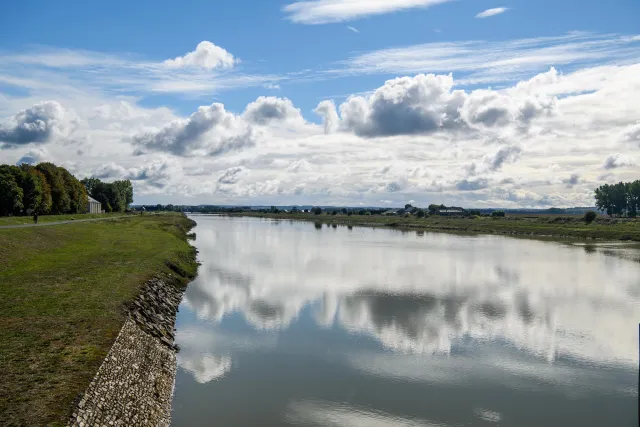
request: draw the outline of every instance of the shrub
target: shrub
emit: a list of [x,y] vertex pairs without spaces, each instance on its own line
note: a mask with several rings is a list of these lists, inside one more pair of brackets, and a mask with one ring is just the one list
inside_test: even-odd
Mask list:
[[500,210],[496,211],[494,211],[491,213],[491,217],[497,218],[498,217],[505,217],[505,212]]
[[593,222],[597,217],[597,213],[593,211],[587,211],[584,215],[584,219],[585,223],[589,224]]

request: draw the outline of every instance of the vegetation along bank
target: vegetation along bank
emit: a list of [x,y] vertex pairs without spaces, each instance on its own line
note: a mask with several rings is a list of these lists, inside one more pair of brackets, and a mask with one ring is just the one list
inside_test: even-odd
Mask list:
[[640,221],[635,218],[612,218],[595,215],[594,219],[587,215],[505,215],[503,211],[493,215],[481,216],[475,215],[443,216],[436,214],[430,215],[423,211],[422,214],[403,213],[390,215],[381,213],[373,214],[369,211],[352,213],[337,209],[316,209],[311,212],[292,212],[276,211],[254,212],[249,211],[227,214],[235,216],[245,216],[312,221],[318,224],[325,224],[355,226],[384,227],[430,231],[439,231],[515,235],[544,236],[564,238],[598,239],[632,241],[640,241]]
[[[187,234],[194,223],[180,213],[138,215],[101,221],[39,227],[0,230],[0,300],[6,302],[0,306],[0,341],[2,345],[0,396],[0,420],[7,426],[66,425],[75,409],[77,425],[107,425],[112,419],[89,419],[96,411],[129,408],[137,402],[156,400],[144,407],[133,425],[141,425],[145,419],[163,419],[168,400],[155,396],[166,396],[172,385],[172,324],[182,290],[196,272],[195,249],[187,242]],[[118,402],[109,402],[104,385],[124,383],[124,377],[114,377],[113,372],[120,371],[124,363],[149,373],[146,391],[126,384],[130,394],[120,396]],[[148,355],[147,365],[132,363],[125,355],[140,359],[136,354]],[[110,348],[117,364],[102,363]],[[120,345],[112,347],[117,337],[128,338],[119,341]],[[83,402],[86,410],[79,410],[75,405]],[[153,312],[162,314],[161,318],[152,316]],[[95,376],[100,367],[102,375]],[[107,396],[106,403],[99,400]]]

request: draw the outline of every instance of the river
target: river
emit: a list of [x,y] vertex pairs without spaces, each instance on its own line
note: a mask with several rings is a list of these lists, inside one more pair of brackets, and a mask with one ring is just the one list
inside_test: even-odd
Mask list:
[[638,406],[638,323],[640,319],[640,251],[628,244],[579,244],[493,236],[470,236],[384,229],[333,227],[305,222],[195,215],[200,265],[198,277],[189,285],[178,314],[176,340],[180,348],[172,415],[174,426],[358,426],[375,427],[532,426],[637,426]]

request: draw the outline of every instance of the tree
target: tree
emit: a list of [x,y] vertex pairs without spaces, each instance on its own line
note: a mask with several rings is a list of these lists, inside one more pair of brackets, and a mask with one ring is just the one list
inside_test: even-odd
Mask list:
[[587,211],[584,215],[584,220],[587,224],[591,224],[597,217],[597,213],[593,211]]
[[84,213],[87,211],[88,201],[87,192],[83,184],[79,181],[70,173],[66,169],[59,167],[59,172],[62,177],[66,191],[69,197],[69,204],[68,213]]
[[103,183],[97,178],[91,177],[89,178],[84,178],[84,179],[80,181],[85,187],[88,194],[92,195],[94,190],[97,187]]
[[13,173],[7,168],[2,168],[0,171],[0,215],[7,216],[5,215],[19,214],[23,208],[23,191],[20,187]]
[[404,209],[411,209],[413,207],[412,204],[405,204]]
[[491,217],[497,218],[498,217],[505,217],[505,212],[501,210],[496,210],[491,213]]
[[322,213],[322,209],[319,207],[313,207],[315,208],[311,208],[313,209],[311,210],[314,215],[320,215]]
[[429,214],[431,215],[435,215],[440,208],[439,206],[434,204],[430,204],[428,207]]
[[423,209],[419,209],[416,213],[417,218],[424,218],[425,216],[425,211]]
[[621,182],[613,185],[605,184],[597,188],[594,193],[596,207],[600,210],[605,212],[610,216],[623,216],[636,217],[640,208],[640,181],[636,181],[627,183]]
[[627,184],[627,195],[628,215],[631,217],[636,217],[640,211],[640,180],[636,180]]
[[51,163],[45,162],[37,165],[36,169],[43,173],[50,187],[52,199],[51,213],[56,214],[61,214],[68,213],[71,208],[71,199],[67,190],[61,170],[62,169]]

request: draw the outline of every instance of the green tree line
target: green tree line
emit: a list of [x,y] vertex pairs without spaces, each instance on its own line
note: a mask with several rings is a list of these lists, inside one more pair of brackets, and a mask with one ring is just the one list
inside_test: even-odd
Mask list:
[[133,188],[130,180],[122,180],[109,183],[103,182],[96,178],[86,178],[81,181],[87,191],[93,198],[101,203],[102,209],[106,212],[124,212],[133,201]]
[[19,166],[7,165],[0,165],[0,216],[17,215],[74,214],[87,213],[89,195],[101,203],[103,210],[107,212],[124,212],[133,201],[133,190],[131,182],[127,180],[116,181],[111,183],[105,183],[96,178],[86,178],[80,181],[64,168],[48,162],[44,162],[34,166],[27,164],[23,164]]
[[35,166],[24,164],[19,166],[5,165],[0,165],[0,215],[23,215],[35,213],[42,214],[69,214],[86,212],[88,201],[86,188],[75,177],[64,168],[45,162]]
[[620,182],[616,184],[605,184],[599,187],[595,191],[595,198],[596,206],[599,210],[604,211],[610,216],[621,216],[636,217],[640,209],[640,179],[632,182]]

